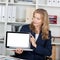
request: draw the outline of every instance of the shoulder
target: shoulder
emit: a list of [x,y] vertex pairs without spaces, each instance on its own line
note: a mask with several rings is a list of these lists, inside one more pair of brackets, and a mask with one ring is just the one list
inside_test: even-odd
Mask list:
[[21,32],[29,32],[30,28],[29,29],[29,24],[24,24],[26,25],[23,25],[20,31]]
[[25,28],[30,26],[28,25],[30,24],[26,24],[21,27],[25,27]]
[[23,25],[21,29],[29,29],[29,24],[24,24],[26,25]]

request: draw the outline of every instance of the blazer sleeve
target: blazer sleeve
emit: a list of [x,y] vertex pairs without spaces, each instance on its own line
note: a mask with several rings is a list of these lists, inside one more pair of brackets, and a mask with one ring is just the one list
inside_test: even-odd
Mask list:
[[49,40],[46,40],[46,42],[45,47],[39,46],[41,45],[38,46],[34,49],[35,53],[46,56],[50,56],[52,54],[52,50],[51,37],[51,30],[49,33]]

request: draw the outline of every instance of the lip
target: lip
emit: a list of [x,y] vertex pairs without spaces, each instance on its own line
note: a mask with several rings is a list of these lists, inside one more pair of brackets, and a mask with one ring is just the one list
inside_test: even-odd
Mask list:
[[32,24],[35,26],[39,25],[35,23],[36,24]]

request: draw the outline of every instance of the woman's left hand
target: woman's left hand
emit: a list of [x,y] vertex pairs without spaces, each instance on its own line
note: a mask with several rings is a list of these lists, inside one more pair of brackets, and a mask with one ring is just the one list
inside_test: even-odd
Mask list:
[[32,45],[32,46],[36,48],[37,45],[36,42],[35,38],[32,36],[30,37],[30,41]]

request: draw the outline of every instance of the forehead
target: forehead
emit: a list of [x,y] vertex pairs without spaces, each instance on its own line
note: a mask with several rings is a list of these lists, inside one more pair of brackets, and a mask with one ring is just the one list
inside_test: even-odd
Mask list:
[[34,16],[37,17],[42,17],[43,15],[39,13],[35,13]]
[[35,15],[42,15],[39,13],[35,13]]

